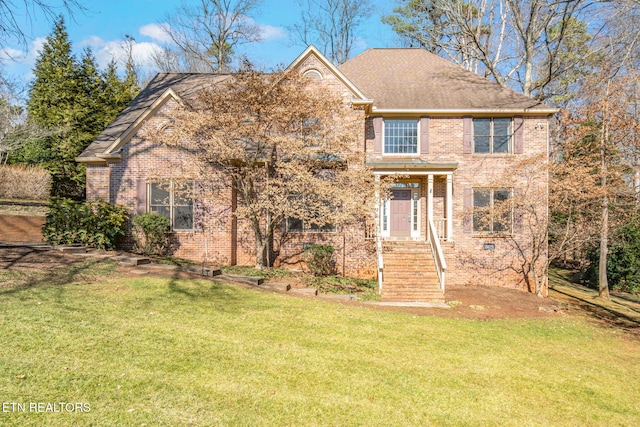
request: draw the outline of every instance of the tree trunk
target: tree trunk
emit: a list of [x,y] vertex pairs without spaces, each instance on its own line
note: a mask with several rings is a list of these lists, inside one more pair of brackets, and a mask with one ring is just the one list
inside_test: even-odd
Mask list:
[[264,264],[265,244],[265,240],[260,227],[259,219],[255,218],[252,221],[252,227],[254,232],[256,252],[256,261],[255,268],[258,270],[263,270],[265,266]]
[[[602,202],[602,216],[601,220],[600,243],[599,268],[599,276],[598,280],[599,292],[599,297],[609,300],[610,299],[607,274],[607,263],[608,241],[608,215],[609,211],[608,206],[608,197],[605,195]],[[606,182],[606,177],[602,179]]]
[[[607,169],[606,146],[608,139],[608,130],[604,119],[601,134],[601,186],[604,192],[602,200],[601,213],[600,247],[599,262],[599,275],[598,279],[599,297],[610,300],[607,273],[608,236],[609,204],[607,190]],[[603,118],[607,118],[606,113],[606,109],[603,113]]]
[[258,270],[263,270],[265,266],[264,263],[264,258],[265,248],[263,243],[261,242],[256,241],[256,267],[254,267]]

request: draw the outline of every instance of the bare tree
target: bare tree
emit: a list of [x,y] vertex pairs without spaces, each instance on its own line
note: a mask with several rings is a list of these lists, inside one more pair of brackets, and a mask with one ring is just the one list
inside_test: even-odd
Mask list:
[[373,10],[369,0],[305,0],[299,2],[302,11],[299,24],[292,25],[291,29],[298,42],[306,46],[311,44],[316,45],[334,64],[341,64],[347,61],[351,56],[358,37],[358,28],[365,20],[371,16]]
[[[365,166],[363,149],[358,149],[359,114],[345,103],[341,94],[314,84],[294,71],[265,74],[246,69],[202,92],[198,101],[175,110],[170,116],[171,128],[166,132],[159,130],[150,137],[178,150],[185,156],[184,165],[158,171],[160,180],[163,173],[172,173],[172,179],[176,179],[175,171],[184,170],[185,177],[198,183],[200,193],[210,206],[220,206],[226,210],[233,195],[238,201],[233,213],[241,227],[251,230],[257,269],[269,266],[274,259],[271,253],[274,238],[283,228],[283,224],[288,218],[318,230],[328,227],[338,227],[370,214],[375,194],[373,173]],[[205,229],[215,228],[220,215],[209,211],[204,224]]]
[[230,71],[232,61],[239,45],[260,40],[259,29],[250,16],[258,6],[260,0],[200,0],[194,4],[183,3],[176,11],[166,17],[166,32],[173,42],[173,46],[169,45],[165,47],[165,52],[158,54],[156,61],[161,69],[171,67],[173,71],[179,70],[184,71],[225,73]]
[[0,0],[0,44],[5,44],[10,40],[15,40],[25,46],[27,42],[27,38],[24,19],[29,25],[36,13],[43,13],[49,20],[53,21],[57,15],[63,12],[71,13],[75,10],[86,10],[80,0],[24,0],[22,1]]
[[637,74],[621,74],[617,63],[615,67],[604,66],[585,81],[581,88],[585,102],[563,116],[561,123],[562,157],[562,163],[577,165],[588,173],[582,173],[581,183],[586,194],[586,208],[594,213],[597,221],[599,242],[599,297],[609,299],[609,290],[607,272],[607,261],[609,233],[615,222],[636,207],[636,195],[632,185],[632,175],[634,163],[640,153],[640,124],[629,107],[638,78]]
[[583,0],[471,0],[467,2],[456,0],[414,0],[402,2],[402,6],[394,10],[394,14],[383,18],[403,38],[411,45],[420,46],[439,54],[473,71],[483,73],[502,85],[514,88],[529,96],[544,96],[543,89],[584,60],[584,55],[561,55],[568,49],[564,40],[581,27],[576,26],[575,20],[583,17],[586,9],[590,3]]
[[46,137],[53,134],[55,132],[43,128],[27,120],[25,108],[23,107],[25,98],[25,89],[18,83],[8,79],[0,73],[0,165],[7,163],[11,154],[23,147],[25,143],[34,139]]
[[18,147],[19,142],[11,136],[19,124],[19,120],[23,109],[19,106],[20,102],[20,98],[15,84],[7,80],[0,74],[0,164],[4,164],[7,162],[9,153]]

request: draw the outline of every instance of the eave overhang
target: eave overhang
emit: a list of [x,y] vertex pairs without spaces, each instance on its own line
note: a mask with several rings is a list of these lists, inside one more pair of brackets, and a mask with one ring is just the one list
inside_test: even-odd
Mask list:
[[401,109],[379,108],[373,106],[371,110],[371,115],[385,115],[406,116],[410,115],[439,116],[494,116],[498,115],[511,116],[515,115],[532,116],[551,116],[561,110],[554,108],[505,108],[459,109]]
[[428,162],[417,160],[413,160],[411,161],[370,161],[366,162],[367,166],[373,169],[374,174],[384,175],[395,174],[420,174],[418,173],[428,174],[436,172],[450,173],[459,167],[457,162],[447,163],[440,163]]

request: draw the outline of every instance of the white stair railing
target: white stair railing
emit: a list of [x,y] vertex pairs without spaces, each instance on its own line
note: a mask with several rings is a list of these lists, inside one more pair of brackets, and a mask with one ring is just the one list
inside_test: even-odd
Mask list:
[[429,219],[428,230],[428,236],[430,244],[434,258],[441,291],[444,292],[445,288],[445,271],[447,268],[446,262],[435,225],[433,219]]

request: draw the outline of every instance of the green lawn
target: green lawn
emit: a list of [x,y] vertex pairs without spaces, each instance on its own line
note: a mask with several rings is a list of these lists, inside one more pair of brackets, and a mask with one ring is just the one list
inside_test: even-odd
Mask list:
[[[577,318],[563,317],[545,320],[478,321],[419,316],[242,289],[211,282],[152,277],[122,278],[105,270],[106,279],[77,283],[0,289],[0,405],[0,425],[33,426],[93,425],[98,426],[326,425],[473,426],[640,426],[640,342],[624,337],[619,331],[599,328]],[[29,403],[50,403],[84,403],[89,412],[29,412]],[[25,412],[7,403],[23,403]]]

